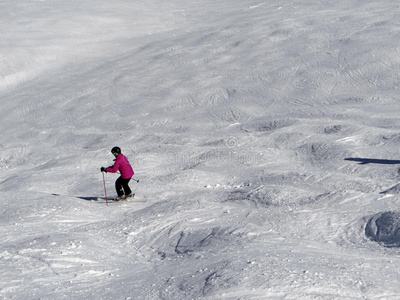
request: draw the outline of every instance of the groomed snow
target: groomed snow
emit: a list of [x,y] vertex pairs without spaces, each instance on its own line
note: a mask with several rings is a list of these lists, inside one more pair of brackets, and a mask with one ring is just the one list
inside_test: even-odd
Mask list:
[[[49,1],[18,0],[0,2],[0,299],[223,299],[228,300],[273,299],[400,299],[399,215],[400,143],[399,93],[400,75],[400,9],[397,1],[319,0],[302,1],[222,0],[160,1],[87,0]],[[112,164],[111,148],[117,144],[132,163],[139,183],[130,183],[137,196],[133,201],[106,204],[100,167]],[[105,174],[108,197],[115,197],[114,182],[118,175]]]

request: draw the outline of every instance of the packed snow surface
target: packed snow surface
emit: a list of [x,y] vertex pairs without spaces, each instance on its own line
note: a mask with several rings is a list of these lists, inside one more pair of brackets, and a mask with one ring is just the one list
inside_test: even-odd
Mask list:
[[[298,1],[274,0],[140,0],[0,1],[0,299],[243,299],[400,299],[400,197],[400,93],[400,6],[398,1],[320,0]],[[106,202],[101,167],[113,164],[110,149],[118,145],[132,163],[139,183],[129,183],[138,197],[127,202]],[[108,198],[115,197],[114,184],[118,174],[104,174]]]

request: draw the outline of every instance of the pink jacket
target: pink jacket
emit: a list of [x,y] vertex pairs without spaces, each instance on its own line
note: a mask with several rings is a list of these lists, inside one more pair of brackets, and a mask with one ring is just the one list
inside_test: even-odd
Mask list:
[[116,157],[116,158],[113,166],[106,169],[106,172],[117,173],[115,172],[120,171],[121,176],[123,179],[127,179],[131,178],[134,174],[134,172],[127,158],[121,153]]

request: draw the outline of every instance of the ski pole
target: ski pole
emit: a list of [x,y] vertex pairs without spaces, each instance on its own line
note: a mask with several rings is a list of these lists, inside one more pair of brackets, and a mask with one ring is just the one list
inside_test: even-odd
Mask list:
[[108,207],[108,201],[106,187],[105,179],[104,172],[102,172],[103,176],[103,182],[105,194],[106,204]]

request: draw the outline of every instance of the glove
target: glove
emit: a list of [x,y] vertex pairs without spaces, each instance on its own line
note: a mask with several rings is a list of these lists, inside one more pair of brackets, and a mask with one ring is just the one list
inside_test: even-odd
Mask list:
[[105,167],[101,167],[100,171],[101,169],[101,172],[106,172],[107,174],[106,168]]

